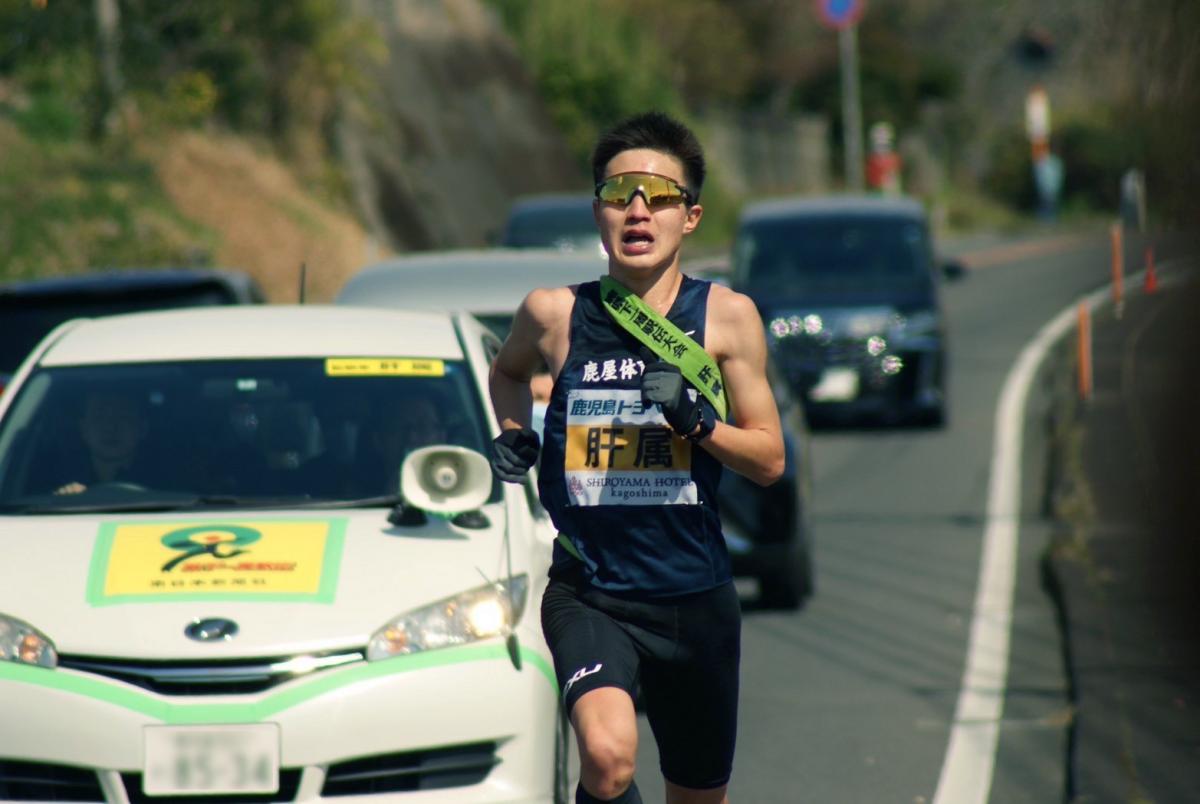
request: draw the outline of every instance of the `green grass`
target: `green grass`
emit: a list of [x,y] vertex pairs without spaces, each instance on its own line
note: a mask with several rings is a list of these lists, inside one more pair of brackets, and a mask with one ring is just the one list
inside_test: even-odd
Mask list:
[[0,149],[6,156],[0,163],[0,279],[19,279],[78,272],[107,267],[175,265],[210,264],[215,242],[213,235],[178,214],[160,188],[151,166],[121,147],[99,148],[77,138],[32,138],[0,116]]

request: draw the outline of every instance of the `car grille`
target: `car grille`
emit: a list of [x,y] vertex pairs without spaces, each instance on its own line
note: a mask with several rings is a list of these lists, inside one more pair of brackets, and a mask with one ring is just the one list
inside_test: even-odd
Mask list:
[[343,651],[296,657],[204,661],[157,661],[98,658],[65,655],[59,657],[59,666],[87,673],[101,675],[135,685],[164,695],[215,695],[248,694],[262,691],[314,670],[334,667],[366,660],[363,651]]
[[[463,787],[481,783],[500,761],[496,754],[497,743],[489,741],[454,746],[375,756],[333,764],[327,770],[322,796],[331,797],[378,794]],[[66,765],[0,759],[0,800],[71,802],[105,802],[105,797],[95,771]],[[303,770],[292,768],[280,770],[279,790],[270,794],[188,795],[165,798],[148,796],[142,790],[142,773],[126,772],[120,776],[131,804],[167,801],[171,804],[198,804],[209,801],[250,804],[294,801],[299,787]]]
[[281,769],[279,775],[279,788],[275,793],[257,794],[240,793],[225,795],[214,794],[192,795],[149,796],[144,793],[142,787],[142,773],[122,773],[121,776],[130,804],[149,804],[153,802],[162,802],[166,804],[202,804],[206,802],[224,802],[228,804],[247,804],[294,801],[299,786],[301,774],[301,769]]
[[778,357],[786,364],[814,368],[825,365],[840,365],[853,366],[867,361],[871,357],[866,350],[866,339],[840,338],[824,343],[815,338],[797,337],[777,344]]
[[823,369],[830,367],[846,367],[858,370],[863,393],[879,394],[884,393],[895,398],[906,400],[913,398],[920,373],[918,366],[929,358],[926,352],[889,349],[883,354],[899,356],[902,368],[889,375],[882,370],[882,355],[874,357],[867,351],[867,339],[838,338],[824,344],[813,338],[798,337],[776,344],[776,359],[784,375],[795,390],[804,393],[817,382]]
[[460,787],[481,783],[499,762],[496,753],[497,745],[493,742],[480,742],[457,746],[369,757],[335,764],[329,767],[321,795],[329,797],[374,794]]
[[870,373],[873,360],[867,350],[865,340],[858,339],[840,338],[824,343],[809,337],[795,337],[779,342],[775,346],[776,361],[788,383],[799,394],[806,395],[809,389],[817,383],[824,368],[833,366],[855,368],[864,376]]
[[93,771],[66,765],[0,759],[0,800],[41,801],[104,802],[104,796],[97,777]]

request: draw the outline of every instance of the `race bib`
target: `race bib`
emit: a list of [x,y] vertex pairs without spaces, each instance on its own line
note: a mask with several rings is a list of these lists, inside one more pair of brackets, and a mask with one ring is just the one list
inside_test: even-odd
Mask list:
[[569,504],[578,506],[625,505],[698,504],[697,488],[691,477],[691,444],[675,436],[656,406],[643,407],[640,389],[576,389],[569,392],[566,411],[565,474]]

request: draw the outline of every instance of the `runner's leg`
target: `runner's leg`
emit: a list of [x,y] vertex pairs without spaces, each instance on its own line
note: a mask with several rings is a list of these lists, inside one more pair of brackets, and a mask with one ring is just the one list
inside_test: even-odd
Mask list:
[[666,791],[666,804],[728,804],[728,799],[726,795],[727,786],[704,790],[689,788],[684,788],[667,781],[665,785]]
[[577,796],[577,802],[614,801],[624,804],[640,804],[641,799],[633,779],[638,739],[636,714],[632,698],[625,690],[615,687],[600,687],[585,693],[577,699],[571,710],[571,720],[576,732],[581,760],[581,787],[589,796]]
[[718,804],[724,800],[733,764],[737,723],[740,647],[740,603],[733,583],[680,601],[675,607],[675,650],[670,654],[659,653],[642,655],[641,679],[647,719],[656,738],[669,804]]
[[[575,584],[552,580],[543,597],[541,613],[544,633],[554,659],[557,678],[578,741],[581,763],[581,791],[577,791],[578,801],[596,800],[636,804],[641,801],[633,784],[637,745],[637,723],[633,700],[638,664],[637,654],[632,640],[610,616],[580,599]],[[621,797],[632,789],[631,798]]]

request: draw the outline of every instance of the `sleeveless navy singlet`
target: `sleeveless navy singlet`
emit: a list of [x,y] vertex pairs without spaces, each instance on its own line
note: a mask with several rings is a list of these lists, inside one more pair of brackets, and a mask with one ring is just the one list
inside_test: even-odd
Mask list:
[[[594,587],[611,594],[639,598],[667,597],[709,590],[732,580],[715,497],[723,465],[702,448],[673,435],[657,405],[642,406],[640,387],[644,364],[655,359],[646,347],[617,324],[602,306],[599,281],[579,285],[570,320],[568,356],[554,384],[546,415],[539,478],[540,497],[558,530],[573,543],[578,559],[556,542],[550,576],[581,567],[585,579]],[[684,276],[675,300],[666,318],[703,345],[710,283]]]

